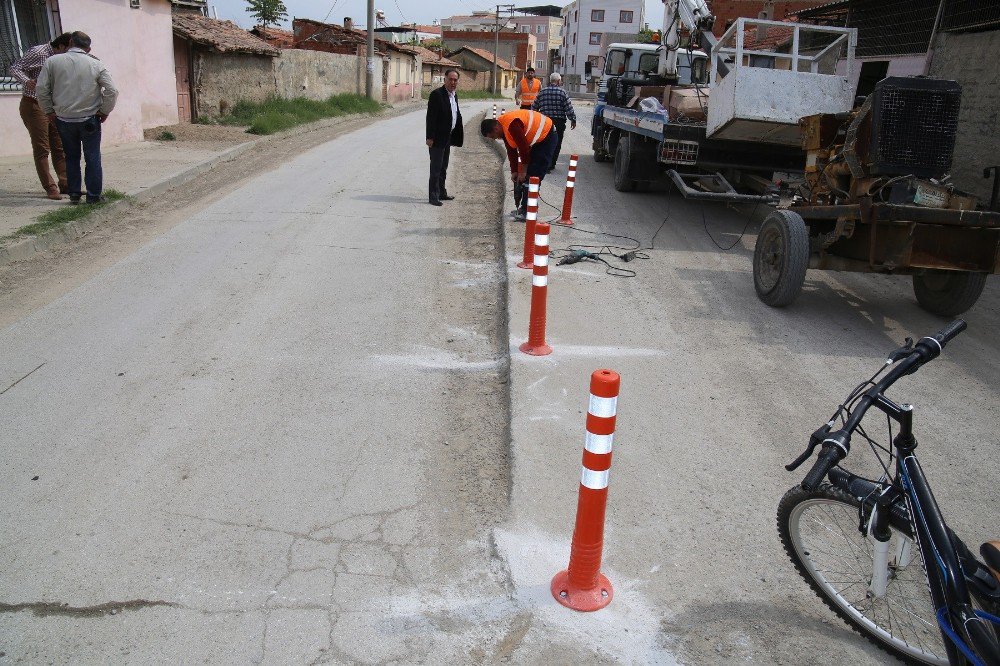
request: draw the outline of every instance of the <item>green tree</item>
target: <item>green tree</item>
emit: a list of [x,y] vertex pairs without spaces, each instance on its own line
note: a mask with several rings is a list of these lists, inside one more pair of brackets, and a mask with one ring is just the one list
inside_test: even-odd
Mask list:
[[277,26],[288,17],[286,8],[282,0],[246,0],[248,6],[246,10],[255,20],[256,24],[261,25],[265,28],[269,25]]

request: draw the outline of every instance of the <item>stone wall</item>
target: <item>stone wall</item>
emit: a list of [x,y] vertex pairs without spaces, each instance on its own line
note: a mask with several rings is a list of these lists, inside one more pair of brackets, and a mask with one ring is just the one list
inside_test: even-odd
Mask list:
[[347,93],[364,94],[365,82],[364,59],[354,55],[335,54],[318,51],[294,49],[283,49],[279,57],[274,59],[274,74],[278,95],[289,98],[302,97],[317,100],[326,99],[332,95]]
[[276,58],[245,54],[223,54],[198,50],[194,56],[194,75],[192,85],[194,92],[193,105],[197,118],[215,118],[228,113],[238,101],[261,102],[277,94],[273,62]]
[[195,52],[194,91],[194,108],[198,118],[216,118],[229,112],[238,101],[260,102],[275,95],[287,98],[303,97],[320,100],[342,93],[364,94],[365,82],[364,59],[358,56],[297,49],[282,49],[278,57],[259,56],[246,54],[222,54],[200,50]]
[[984,167],[1000,165],[1000,68],[996,64],[1000,58],[1000,30],[972,33],[940,33],[937,38],[929,75],[933,77],[956,80],[962,85],[962,99],[952,173],[954,185],[977,195],[988,206],[992,188],[992,179],[984,179],[982,174]]

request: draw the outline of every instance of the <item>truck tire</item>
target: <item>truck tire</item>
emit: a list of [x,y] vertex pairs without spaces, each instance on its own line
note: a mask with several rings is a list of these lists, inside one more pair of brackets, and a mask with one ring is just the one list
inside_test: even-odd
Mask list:
[[753,274],[755,290],[759,299],[770,307],[783,307],[792,303],[801,291],[809,261],[810,248],[808,230],[801,215],[789,210],[776,210],[767,217],[762,225],[756,241],[753,259]]
[[631,160],[632,152],[631,147],[632,139],[626,134],[619,139],[615,153],[614,164],[614,187],[617,191],[624,192],[630,192],[635,190],[637,182],[630,177]]
[[930,313],[945,317],[957,316],[967,311],[976,303],[986,284],[987,274],[955,271],[935,271],[929,270],[923,273],[914,274],[912,278],[914,293],[920,306]]

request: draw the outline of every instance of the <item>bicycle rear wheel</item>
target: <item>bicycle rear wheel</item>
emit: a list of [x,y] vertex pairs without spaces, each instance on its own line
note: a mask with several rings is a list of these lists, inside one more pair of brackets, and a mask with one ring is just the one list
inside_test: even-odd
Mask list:
[[931,664],[948,664],[947,650],[937,623],[919,548],[912,536],[911,527],[891,519],[891,529],[889,579],[885,595],[879,599],[869,591],[873,567],[873,540],[859,531],[859,501],[829,484],[825,483],[810,493],[797,486],[786,493],[778,507],[778,529],[783,546],[799,572],[821,599],[856,631],[884,650],[905,660]]

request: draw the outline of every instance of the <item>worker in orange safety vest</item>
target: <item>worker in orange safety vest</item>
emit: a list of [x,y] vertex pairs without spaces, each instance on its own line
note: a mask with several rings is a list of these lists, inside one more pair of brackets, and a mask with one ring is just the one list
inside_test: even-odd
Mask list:
[[529,66],[525,72],[525,76],[520,81],[515,94],[515,98],[521,109],[530,109],[541,89],[541,81],[535,77],[535,72],[534,68]]
[[[485,137],[496,140],[503,137],[511,170],[511,178],[516,186],[522,185],[532,176],[538,177],[539,181],[543,180],[553,159],[558,142],[558,135],[550,118],[541,113],[524,109],[506,112],[495,119],[484,119],[481,124],[481,134]],[[521,200],[519,216],[526,212],[527,196]]]

